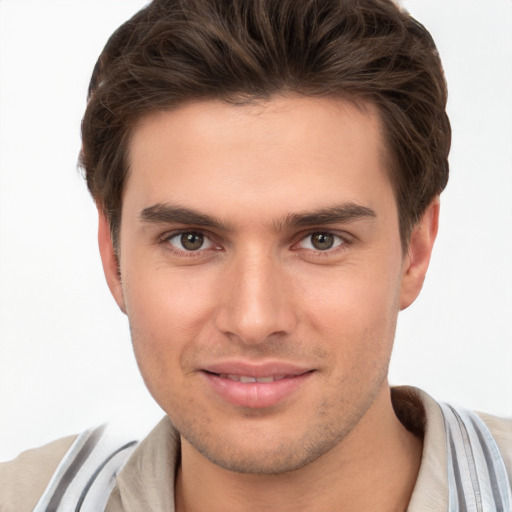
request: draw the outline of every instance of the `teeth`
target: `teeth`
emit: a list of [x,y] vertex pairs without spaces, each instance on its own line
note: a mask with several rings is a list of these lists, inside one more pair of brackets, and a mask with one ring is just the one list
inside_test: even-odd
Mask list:
[[220,378],[225,378],[243,383],[253,383],[257,382],[262,383],[268,383],[284,379],[285,377],[284,375],[276,376],[254,377],[234,374],[219,374]]
[[268,377],[263,377],[256,379],[258,383],[259,382],[273,382],[275,380],[274,377],[270,376]]

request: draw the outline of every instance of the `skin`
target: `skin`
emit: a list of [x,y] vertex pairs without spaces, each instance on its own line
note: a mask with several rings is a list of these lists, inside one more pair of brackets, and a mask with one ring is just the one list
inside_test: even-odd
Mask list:
[[[118,259],[111,244],[107,219],[100,211],[99,243],[107,281],[119,307],[128,315],[136,358],[148,389],[182,434],[182,459],[176,483],[177,510],[220,510],[341,510],[401,510],[405,510],[416,478],[421,454],[421,442],[404,429],[392,411],[387,376],[398,311],[410,305],[421,289],[437,230],[439,203],[435,200],[415,228],[407,251],[401,247],[396,202],[387,171],[378,113],[371,105],[358,106],[339,99],[276,97],[266,102],[242,106],[216,101],[192,102],[172,111],[148,115],[134,131],[130,149],[130,171],[124,194]],[[228,361],[250,366],[288,364],[308,371],[302,382],[270,406],[263,406],[257,392],[241,405],[234,404],[211,387],[205,368]],[[199,250],[185,250],[181,233],[190,233]],[[315,245],[318,240],[332,242],[332,248]]]

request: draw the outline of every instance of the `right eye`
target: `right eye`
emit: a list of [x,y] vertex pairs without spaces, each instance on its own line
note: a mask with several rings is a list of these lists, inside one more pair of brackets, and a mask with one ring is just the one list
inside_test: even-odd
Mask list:
[[182,232],[169,236],[166,240],[173,248],[174,250],[186,252],[191,252],[209,249],[216,247],[214,243],[202,233],[193,231],[188,231],[186,232]]

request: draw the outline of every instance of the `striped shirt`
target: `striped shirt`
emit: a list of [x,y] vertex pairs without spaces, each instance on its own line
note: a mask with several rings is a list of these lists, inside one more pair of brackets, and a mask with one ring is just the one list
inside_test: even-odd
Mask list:
[[[421,467],[408,512],[511,512],[512,422],[474,413],[436,402],[424,392],[411,388],[393,388],[393,402],[398,416],[405,425],[412,430],[412,425],[407,423],[413,415],[420,416],[418,404],[425,412],[424,449]],[[174,475],[179,459],[179,435],[167,417],[140,444],[114,435],[110,429],[105,427],[89,430],[77,437],[60,463],[33,512],[122,512],[148,510],[159,512],[173,512],[174,498],[172,486],[162,484],[174,481]],[[4,509],[4,489],[0,494],[0,511],[21,511],[12,500]],[[0,464],[0,481],[3,474]]]

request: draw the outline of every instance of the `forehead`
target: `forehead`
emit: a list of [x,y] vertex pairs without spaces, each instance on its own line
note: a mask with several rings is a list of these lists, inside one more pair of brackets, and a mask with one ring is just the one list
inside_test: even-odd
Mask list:
[[129,155],[130,172],[125,189],[125,200],[130,199],[140,211],[152,204],[169,202],[229,214],[229,205],[241,212],[251,208],[261,216],[266,212],[259,207],[264,202],[275,215],[285,215],[294,210],[314,209],[345,201],[361,203],[370,207],[384,189],[389,193],[391,188],[385,168],[385,158],[378,112],[371,104],[358,105],[345,100],[326,98],[278,97],[271,100],[247,105],[235,105],[216,100],[190,103],[170,111],[154,113],[143,119],[133,132]]

